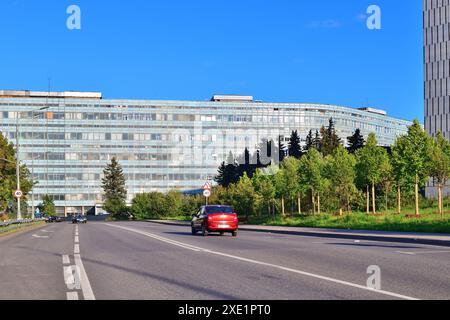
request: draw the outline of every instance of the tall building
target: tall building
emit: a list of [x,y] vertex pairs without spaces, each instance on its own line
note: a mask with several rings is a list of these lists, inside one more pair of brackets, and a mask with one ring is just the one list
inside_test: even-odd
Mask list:
[[331,105],[288,103],[267,103],[256,101],[250,96],[215,96],[209,101],[158,101],[112,100],[102,99],[102,93],[60,92],[0,91],[0,131],[11,141],[15,142],[17,122],[19,126],[19,157],[29,168],[38,184],[35,188],[33,197],[36,205],[46,195],[51,195],[60,213],[84,212],[102,206],[101,178],[104,167],[115,156],[122,165],[127,179],[128,202],[138,193],[154,191],[167,191],[171,189],[190,190],[201,188],[205,181],[214,177],[221,162],[225,160],[230,151],[239,156],[247,146],[253,153],[263,139],[278,141],[279,137],[287,141],[293,129],[298,131],[303,140],[311,129],[315,131],[328,124],[330,118],[334,119],[338,135],[344,139],[359,128],[365,136],[372,132],[376,134],[381,145],[391,146],[398,135],[406,133],[410,122],[389,117],[384,111],[371,108],[357,109]]
[[450,0],[424,0],[424,59],[425,75],[424,73],[425,89],[425,127],[429,134],[434,136],[441,130],[446,138],[450,140],[450,31]]

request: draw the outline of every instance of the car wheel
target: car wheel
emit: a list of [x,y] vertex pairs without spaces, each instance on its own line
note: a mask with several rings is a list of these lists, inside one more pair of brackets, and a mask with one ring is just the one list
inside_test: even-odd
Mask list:
[[237,231],[233,231],[232,234],[233,237],[237,237],[238,232]]
[[192,235],[196,235],[197,233],[197,231],[192,225],[191,230]]
[[204,227],[203,225],[202,230],[202,236],[207,237],[208,235],[208,231],[205,225]]

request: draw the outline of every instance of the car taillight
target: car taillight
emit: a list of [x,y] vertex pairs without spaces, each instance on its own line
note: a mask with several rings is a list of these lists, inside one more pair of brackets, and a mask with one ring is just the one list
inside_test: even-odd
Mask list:
[[236,214],[235,213],[233,220],[234,222],[238,222],[238,218]]

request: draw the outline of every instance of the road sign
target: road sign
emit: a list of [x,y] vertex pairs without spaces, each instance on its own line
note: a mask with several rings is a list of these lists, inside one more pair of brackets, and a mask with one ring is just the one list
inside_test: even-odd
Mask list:
[[14,193],[14,197],[19,198],[23,197],[23,192],[20,190],[16,190]]
[[206,189],[203,193],[204,197],[209,198],[211,195],[211,191]]
[[207,190],[211,191],[212,187],[211,188],[211,183],[210,185],[207,181],[202,188],[203,190]]

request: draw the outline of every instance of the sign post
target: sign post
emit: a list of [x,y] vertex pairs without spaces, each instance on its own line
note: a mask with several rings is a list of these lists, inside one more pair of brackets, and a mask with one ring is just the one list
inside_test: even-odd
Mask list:
[[208,200],[212,193],[211,192],[212,188],[210,184],[207,181],[202,188],[204,190],[203,193],[203,194],[206,199],[206,205],[208,205]]
[[16,190],[14,193],[14,197],[18,199],[22,198],[23,196],[23,192],[20,190]]

